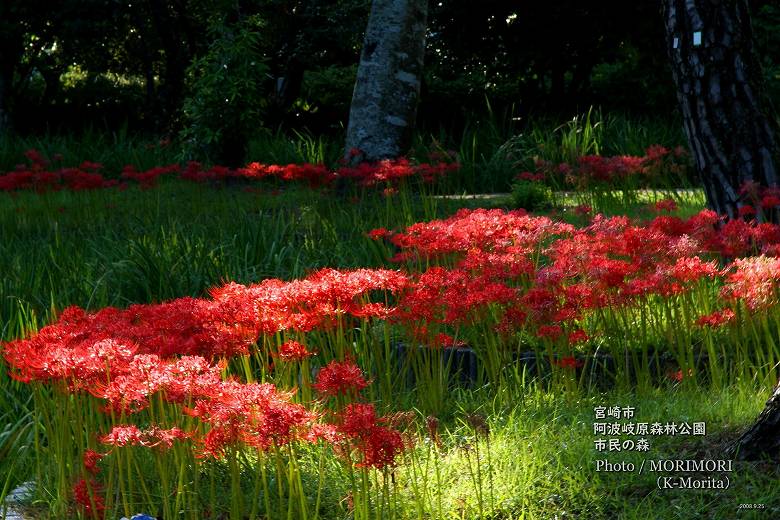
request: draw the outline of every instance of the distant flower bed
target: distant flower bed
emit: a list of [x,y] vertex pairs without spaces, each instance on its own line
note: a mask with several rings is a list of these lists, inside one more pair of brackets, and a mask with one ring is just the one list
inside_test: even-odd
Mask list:
[[322,164],[303,164],[271,165],[254,162],[242,168],[232,169],[222,166],[206,167],[196,162],[189,162],[183,167],[177,164],[155,167],[141,172],[131,164],[124,167],[119,178],[106,178],[101,172],[104,165],[86,160],[76,167],[54,167],[63,160],[56,155],[51,161],[36,150],[28,150],[25,155],[30,164],[17,165],[17,170],[0,175],[0,191],[30,190],[40,192],[63,190],[81,191],[110,188],[124,189],[134,183],[144,189],[155,187],[161,178],[172,177],[194,182],[220,182],[230,179],[241,179],[249,181],[276,180],[283,182],[303,182],[312,187],[323,187],[341,179],[359,186],[392,186],[406,179],[413,179],[428,183],[459,169],[459,164],[453,161],[415,164],[404,158],[373,163],[363,163],[353,167],[344,165],[336,169],[330,169]]
[[678,187],[685,184],[691,175],[690,157],[687,151],[681,147],[670,150],[658,144],[648,147],[644,156],[617,156],[583,155],[572,163],[565,162],[558,164],[539,159],[535,163],[535,171],[519,173],[517,179],[523,181],[545,182],[562,189],[572,189],[576,190],[589,189],[599,185],[610,186],[616,189],[626,187],[636,188],[663,185],[667,187]]

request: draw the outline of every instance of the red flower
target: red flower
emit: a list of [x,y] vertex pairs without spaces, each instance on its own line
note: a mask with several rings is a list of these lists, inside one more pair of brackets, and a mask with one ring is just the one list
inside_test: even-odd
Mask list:
[[581,216],[585,216],[591,213],[592,211],[592,206],[591,206],[587,204],[580,204],[575,207],[574,210],[576,214]]
[[553,364],[562,368],[571,369],[575,369],[580,367],[584,365],[584,362],[572,356],[568,356],[553,360]]
[[276,356],[285,361],[290,362],[300,361],[313,355],[313,353],[307,350],[306,346],[296,341],[287,341],[279,347],[279,350]]
[[321,369],[317,375],[316,382],[312,385],[317,391],[326,396],[333,396],[346,394],[352,392],[358,392],[369,385],[365,379],[361,370],[354,362],[348,359],[342,362],[333,361]]
[[741,217],[750,217],[755,216],[756,212],[756,209],[752,206],[747,204],[740,207],[739,206],[738,212]]
[[553,340],[555,340],[561,336],[563,332],[560,326],[556,325],[543,325],[538,328],[536,335],[541,338],[547,338]]
[[385,228],[378,228],[368,231],[367,236],[373,240],[378,240],[388,236],[391,234],[390,231]]
[[694,371],[691,369],[689,369],[686,376],[681,369],[676,371],[672,370],[667,371],[667,376],[674,381],[680,382],[686,377],[692,377]]
[[443,333],[438,333],[434,339],[434,344],[437,346],[447,348],[462,348],[468,346],[465,342],[458,340],[447,334]]
[[678,208],[677,204],[674,200],[670,199],[663,199],[663,200],[656,202],[654,206],[655,211],[659,212],[659,213],[664,211],[668,212],[672,212],[677,210]]
[[722,309],[722,310],[713,312],[710,314],[701,316],[696,320],[697,325],[704,327],[705,326],[715,328],[732,321],[735,317],[735,313],[730,309]]
[[374,467],[380,469],[394,464],[397,456],[403,452],[404,444],[400,433],[392,428],[378,425],[378,421],[387,422],[387,418],[377,419],[373,404],[354,403],[346,406],[344,410],[338,416],[337,430],[346,437],[352,447],[360,456],[360,460],[355,464],[359,467]]
[[538,172],[540,173],[534,173],[526,171],[520,173],[516,175],[516,179],[521,180],[532,182],[544,181],[544,173]]
[[569,344],[575,344],[585,342],[591,338],[583,330],[579,329],[574,331],[569,334],[568,339]]
[[97,452],[88,448],[83,455],[83,463],[86,470],[93,475],[97,475],[99,469],[97,466],[98,462],[103,458],[105,454]]
[[111,431],[106,435],[99,438],[100,442],[111,445],[121,447],[129,445],[139,445],[143,443],[144,439],[144,434],[137,426],[133,425],[121,426],[114,426]]
[[772,195],[767,195],[762,198],[761,203],[761,207],[764,209],[771,209],[780,206],[780,197]]
[[73,490],[74,501],[83,508],[86,516],[96,518],[103,518],[105,511],[105,504],[103,498],[100,494],[97,482],[91,479],[87,482],[85,479],[81,479],[74,485]]

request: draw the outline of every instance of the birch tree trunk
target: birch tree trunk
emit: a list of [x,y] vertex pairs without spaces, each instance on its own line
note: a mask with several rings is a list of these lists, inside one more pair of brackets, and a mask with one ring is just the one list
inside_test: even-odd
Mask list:
[[738,208],[750,202],[740,197],[739,188],[748,180],[765,186],[777,186],[778,180],[774,158],[776,143],[773,133],[774,120],[768,100],[762,95],[762,72],[754,52],[750,19],[747,0],[662,0],[666,29],[667,47],[686,133],[709,205],[715,211],[733,218],[738,216]]
[[[427,0],[373,0],[362,51],[350,111],[345,150],[345,158],[352,161],[359,160],[374,161],[387,158],[394,158],[404,154],[410,143],[415,120],[423,66],[427,20]],[[355,149],[362,151],[360,156],[354,158],[350,152]]]

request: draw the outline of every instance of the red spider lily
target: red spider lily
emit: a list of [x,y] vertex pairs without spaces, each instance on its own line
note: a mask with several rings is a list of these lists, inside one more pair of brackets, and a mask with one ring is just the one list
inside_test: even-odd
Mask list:
[[373,404],[359,403],[353,403],[347,405],[343,411],[337,417],[338,421],[337,426],[339,432],[350,437],[356,437],[368,431],[377,424],[377,418],[375,409]]
[[115,375],[107,384],[95,381],[88,390],[97,397],[106,399],[111,409],[133,413],[147,407],[149,396],[157,392],[164,392],[166,399],[171,402],[183,402],[189,397],[197,396],[220,382],[221,365],[212,365],[202,358],[194,356],[186,356],[170,361],[165,361],[154,355],[137,355],[119,375]]
[[156,426],[145,430],[140,430],[136,425],[120,425],[112,428],[112,431],[98,439],[104,444],[120,447],[131,445],[149,447],[158,447],[162,449],[170,449],[176,440],[185,440],[193,435],[176,427],[168,429],[163,429]]
[[119,447],[122,447],[130,445],[142,445],[145,438],[144,432],[135,425],[121,425],[117,426],[114,426],[110,432],[99,439],[101,443]]
[[166,175],[178,174],[181,168],[176,164],[171,165],[156,167],[150,169],[143,172],[138,172],[133,165],[129,165],[125,166],[122,171],[121,178],[127,180],[131,180],[137,182],[142,189],[149,189],[156,186],[159,178]]
[[277,353],[275,355],[284,361],[291,362],[300,361],[313,355],[313,353],[307,350],[306,346],[296,341],[287,341],[280,346]]
[[724,324],[731,322],[735,317],[735,313],[730,309],[721,309],[723,310],[713,312],[707,315],[703,315],[697,319],[696,324],[703,327],[705,326],[715,328],[719,327]]
[[379,228],[371,230],[366,235],[373,240],[379,240],[390,235],[390,231],[385,228]]
[[456,253],[467,253],[473,250],[497,254],[506,253],[519,257],[530,256],[537,251],[539,244],[551,237],[573,231],[574,227],[567,224],[557,223],[546,217],[531,217],[523,210],[509,211],[477,209],[477,210],[461,210],[448,219],[415,224],[407,228],[404,232],[393,235],[391,241],[400,248],[410,250],[418,257],[431,258]]
[[331,424],[317,423],[313,423],[303,437],[307,442],[315,443],[321,440],[330,445],[337,445],[344,440],[343,435],[338,430],[336,426]]
[[316,380],[312,387],[325,396],[334,396],[357,392],[368,386],[369,383],[365,379],[361,370],[354,362],[348,359],[342,362],[332,361],[318,372]]
[[644,181],[660,174],[665,171],[680,173],[684,171],[687,166],[687,153],[683,150],[677,150],[672,154],[665,148],[659,145],[655,145],[648,148],[644,156],[615,156],[611,157],[596,155],[579,156],[573,164],[565,163],[555,164],[542,160],[536,160],[536,167],[537,173],[546,174],[552,178],[562,179],[565,183],[578,188],[586,188],[595,182],[600,183],[614,183],[630,178]]
[[669,150],[661,145],[652,145],[646,149],[645,154],[645,161],[655,161],[661,159],[669,154]]
[[745,205],[740,207],[738,211],[740,217],[745,218],[754,217],[756,214],[756,208],[755,208],[749,204],[745,204]]
[[434,416],[428,416],[426,419],[426,426],[428,433],[429,437],[436,447],[441,450],[443,446],[439,433],[439,420]]
[[465,342],[458,340],[447,334],[443,333],[438,333],[434,339],[434,345],[445,348],[462,348],[468,346]]
[[73,486],[73,494],[74,500],[79,506],[83,508],[84,512],[87,517],[99,518],[103,518],[105,513],[105,503],[99,491],[99,486],[97,482],[91,479],[88,481],[82,478]]
[[682,257],[677,259],[674,265],[669,268],[668,274],[676,280],[683,282],[692,282],[697,281],[703,278],[715,278],[720,272],[715,261],[707,262],[703,261],[700,257]]
[[572,356],[568,356],[558,359],[554,359],[553,364],[559,367],[567,369],[574,369],[582,367],[584,364],[584,362]]
[[361,269],[353,271],[339,271],[331,269],[324,269],[314,273],[305,279],[288,282],[269,280],[247,287],[231,284],[212,291],[212,295],[230,316],[238,315],[238,323],[255,329],[257,333],[274,334],[279,331],[291,329],[305,331],[332,323],[344,316],[350,314],[365,318],[374,316],[386,317],[389,310],[383,306],[366,304],[364,296],[373,291],[386,291],[392,294],[400,291],[408,285],[408,277],[398,271]]
[[516,179],[521,180],[532,182],[543,181],[545,177],[544,173],[540,172],[535,173],[526,171],[520,173],[516,175]]
[[403,179],[413,177],[419,177],[425,182],[432,182],[437,178],[448,173],[459,169],[459,165],[455,163],[445,163],[412,165],[407,159],[402,158],[394,160],[386,160],[375,163],[361,163],[354,167],[341,167],[335,173],[339,177],[353,180],[364,186],[372,186],[378,184],[390,183],[394,184]]
[[670,199],[663,199],[663,200],[656,202],[654,206],[655,211],[659,212],[675,212],[678,208],[677,204],[674,200]]
[[503,283],[493,281],[485,276],[473,276],[461,269],[448,270],[435,266],[419,276],[417,283],[406,292],[399,301],[397,316],[400,320],[413,321],[424,320],[428,322],[437,322],[449,324],[462,323],[476,319],[476,313],[493,303],[508,303],[517,297],[517,291]]
[[379,426],[375,426],[366,434],[361,437],[357,447],[362,456],[362,460],[356,464],[359,467],[373,467],[379,469],[394,465],[398,456],[403,452],[405,448],[402,436],[399,432],[390,428]]
[[575,207],[574,210],[576,214],[581,216],[585,216],[593,212],[592,211],[592,206],[585,204],[580,204]]
[[773,195],[767,195],[761,198],[761,205],[762,209],[771,209],[780,206],[780,197]]
[[693,370],[689,368],[686,375],[683,371],[684,370],[680,369],[675,371],[671,370],[667,371],[667,377],[672,380],[677,382],[681,382],[685,377],[693,377]]
[[[266,165],[254,162],[236,170],[217,165],[206,169],[198,162],[189,162],[182,172],[179,165],[157,166],[145,171],[139,171],[132,165],[125,166],[121,173],[121,179],[136,182],[143,189],[149,189],[157,185],[159,178],[178,173],[180,179],[198,183],[211,182],[221,182],[227,179],[241,178],[251,180],[274,178],[287,182],[305,181],[312,188],[324,187],[340,177],[349,179],[366,186],[398,182],[405,178],[414,177],[430,182],[460,168],[456,162],[421,163],[413,165],[406,159],[400,159],[375,163],[363,163],[353,168],[342,168],[337,171],[332,171],[322,164],[309,164]],[[49,161],[36,150],[28,150],[25,154],[30,162],[30,166],[20,165],[17,171],[0,176],[0,190],[10,191],[34,189],[39,192],[64,188],[75,190],[106,188],[116,185],[116,181],[108,181],[99,173],[102,168],[102,164],[85,161],[76,168],[64,168],[54,172],[48,171]]]
[[764,255],[750,258],[736,259],[727,270],[726,283],[721,290],[721,294],[728,299],[744,301],[748,308],[754,310],[765,307],[776,302],[777,298],[777,284],[780,279],[780,258],[771,258]]
[[562,336],[563,332],[562,328],[557,325],[543,325],[538,328],[536,334],[539,338],[546,338],[554,341],[558,338]]
[[397,430],[377,424],[385,419],[378,419],[373,404],[352,403],[346,406],[344,410],[339,414],[336,428],[342,434],[354,450],[360,454],[360,460],[355,464],[359,467],[374,467],[380,469],[394,464],[396,459],[404,450],[404,443],[401,435]]
[[253,448],[265,450],[275,445],[280,446],[299,439],[305,440],[311,438],[309,428],[316,416],[301,405],[290,402],[291,393],[278,392],[272,384],[243,384],[233,381],[225,381],[209,389],[198,399],[195,408],[184,411],[189,414],[199,418],[211,426],[209,432],[198,441],[200,445],[200,456],[221,457],[226,447],[242,443]]
[[90,449],[86,449],[83,455],[83,462],[85,470],[94,476],[99,473],[99,469],[97,465],[101,459],[106,455]]
[[568,343],[572,345],[580,343],[586,342],[591,338],[583,330],[579,329],[569,333],[568,338]]

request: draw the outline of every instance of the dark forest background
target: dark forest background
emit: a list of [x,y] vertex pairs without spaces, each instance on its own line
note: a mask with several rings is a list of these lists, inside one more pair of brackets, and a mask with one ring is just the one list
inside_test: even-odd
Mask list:
[[[125,130],[154,135],[185,136],[217,120],[255,131],[307,131],[313,134],[343,134],[370,2],[351,0],[278,1],[272,0],[206,2],[193,0],[151,1],[69,0],[54,2],[7,0],[0,4],[0,102],[6,115],[5,129],[23,135],[91,129]],[[677,104],[664,45],[663,24],[657,2],[620,0],[535,2],[447,0],[432,2],[418,127],[425,131],[455,133],[487,114],[518,122],[532,118],[559,118],[586,111],[591,106],[633,115],[674,118]],[[768,90],[776,103],[780,98],[780,8],[773,1],[751,1],[758,54],[762,57]]]

